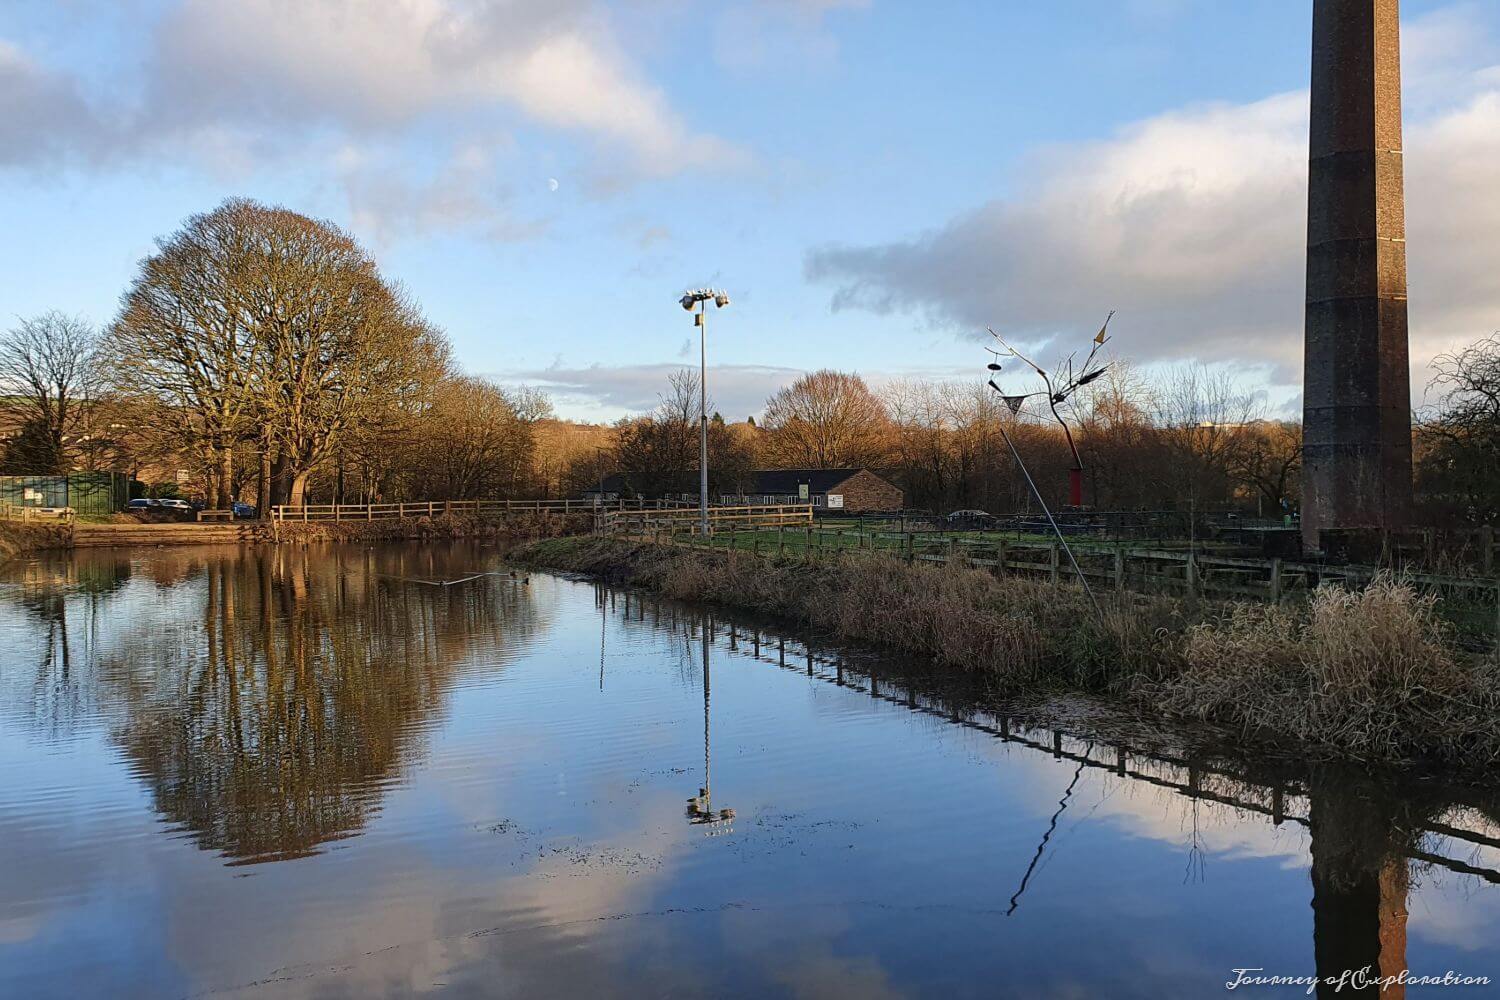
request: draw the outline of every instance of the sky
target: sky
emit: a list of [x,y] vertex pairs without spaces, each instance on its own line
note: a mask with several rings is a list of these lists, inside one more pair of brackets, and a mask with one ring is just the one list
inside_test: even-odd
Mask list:
[[[547,388],[560,416],[603,421],[652,407],[672,368],[698,361],[697,333],[676,300],[687,287],[722,286],[733,301],[708,319],[709,393],[726,417],[742,419],[800,373],[827,366],[860,372],[876,386],[901,377],[973,378],[983,369],[988,325],[1050,361],[1086,344],[1111,309],[1114,355],[1150,370],[1192,361],[1227,367],[1276,414],[1300,407],[1311,0],[990,0],[634,0],[0,0],[0,324],[56,308],[105,327],[152,242],[229,197],[246,196],[329,220],[351,231],[452,339],[458,361],[474,374]],[[1487,0],[1407,0],[1402,4],[1413,401],[1422,403],[1433,356],[1500,330],[1500,4]]]

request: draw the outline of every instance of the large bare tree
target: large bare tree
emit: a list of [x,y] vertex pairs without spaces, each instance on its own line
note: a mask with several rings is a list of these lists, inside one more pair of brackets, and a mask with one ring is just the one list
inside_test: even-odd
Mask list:
[[418,384],[434,381],[445,373],[446,357],[441,335],[427,325],[410,299],[383,279],[370,256],[341,228],[283,209],[234,198],[208,214],[195,216],[143,262],[113,330],[121,380],[127,388],[161,397],[177,415],[178,430],[214,467],[212,498],[221,507],[233,498],[233,449],[253,440],[271,467],[271,500],[302,504],[310,474],[336,453],[345,434]]
[[37,474],[65,474],[69,469],[68,439],[82,419],[97,385],[96,332],[84,319],[53,311],[22,321],[0,339],[0,392],[20,431],[7,450],[4,461],[8,471]]
[[769,397],[764,413],[766,458],[779,466],[789,468],[829,468],[856,467],[880,464],[887,449],[889,423],[885,407],[859,375],[825,369],[805,375]]
[[258,205],[232,200],[211,213],[195,215],[174,235],[157,241],[157,251],[140,263],[137,278],[123,296],[121,310],[111,330],[109,347],[117,386],[125,393],[157,399],[163,422],[211,472],[209,498],[216,506],[227,506],[231,499],[234,445],[250,436],[257,422],[255,325],[251,304]]

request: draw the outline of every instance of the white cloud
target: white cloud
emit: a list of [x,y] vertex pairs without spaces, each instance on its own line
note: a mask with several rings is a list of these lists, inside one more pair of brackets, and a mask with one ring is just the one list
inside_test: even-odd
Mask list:
[[[641,74],[600,0],[380,0],[166,0],[153,19],[142,15],[131,40],[134,70],[100,74],[50,67],[0,38],[0,166],[50,167],[64,163],[189,163],[221,175],[331,160],[355,213],[385,232],[457,224],[509,240],[535,230],[538,224],[509,218],[493,163],[475,165],[475,152],[500,149],[525,126],[580,139],[590,147],[594,176],[579,179],[595,192],[689,170],[740,170],[751,158],[739,147],[684,120],[665,94]],[[548,165],[530,164],[543,177],[556,169],[556,152],[547,151]],[[355,148],[365,169],[350,169],[346,161]]]
[[[546,369],[501,372],[494,376],[501,381],[520,382],[545,389],[552,397],[559,411],[573,418],[598,420],[643,413],[657,406],[670,374],[684,367],[697,367],[690,363],[648,363],[614,366],[567,367],[560,363]],[[747,416],[760,413],[768,396],[804,373],[798,368],[746,365],[709,366],[708,375],[709,407],[731,421],[743,420]]]
[[478,143],[455,148],[440,169],[422,175],[407,168],[396,151],[368,146],[345,146],[334,155],[335,171],[348,202],[350,222],[354,229],[383,245],[405,236],[439,230],[469,231],[494,242],[514,242],[538,236],[548,228],[547,220],[517,218],[511,207],[511,189],[496,179],[495,151]]
[[826,67],[837,60],[839,49],[835,36],[827,27],[828,15],[837,12],[862,10],[870,7],[870,0],[747,0],[740,3],[723,5],[714,35],[714,58],[722,66],[739,71],[764,70],[774,65],[779,69],[794,67],[798,69]]
[[743,155],[724,140],[694,131],[683,122],[660,91],[641,80],[615,46],[606,20],[585,0],[387,0],[376,5],[353,0],[242,0],[228,5],[208,0],[185,0],[160,23],[153,60],[152,102],[164,120],[191,125],[222,118],[308,124],[332,122],[354,130],[386,130],[406,125],[423,116],[459,115],[514,110],[540,125],[585,133],[620,149],[648,174],[667,174],[686,168],[734,165]]
[[[1047,149],[1022,165],[1013,195],[964,212],[931,232],[876,246],[825,246],[808,253],[807,277],[833,286],[832,307],[915,314],[966,335],[991,325],[1023,340],[1092,333],[1105,310],[1119,309],[1115,329],[1119,351],[1143,360],[1191,356],[1210,361],[1245,361],[1277,365],[1283,378],[1300,370],[1306,221],[1307,94],[1291,92],[1248,104],[1199,106],[1168,112],[1124,128],[1108,140]],[[1500,75],[1472,55],[1461,82],[1447,81],[1444,104],[1407,125],[1406,155],[1413,360],[1418,369],[1436,352],[1500,328],[1500,211],[1495,164],[1500,161]],[[1450,24],[1417,23],[1418,71],[1437,64],[1432,52],[1454,36]],[[1421,76],[1407,89],[1429,94]]]
[[72,81],[37,64],[18,48],[0,38],[0,166],[23,164],[51,164],[76,151],[89,158],[97,155],[106,143],[106,128]]

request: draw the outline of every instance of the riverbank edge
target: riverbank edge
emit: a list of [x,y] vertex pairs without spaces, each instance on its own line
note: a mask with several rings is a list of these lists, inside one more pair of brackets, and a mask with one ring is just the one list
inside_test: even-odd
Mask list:
[[500,520],[457,514],[379,520],[301,521],[286,520],[265,528],[266,541],[281,544],[324,542],[359,542],[475,538],[487,539],[500,538],[546,539],[571,535],[592,526],[592,514],[562,514],[528,511],[510,515]]
[[68,526],[45,524],[29,524],[6,520],[0,522],[0,566],[13,559],[26,556],[37,551],[70,547],[71,541]]
[[1500,761],[1500,660],[1460,651],[1429,599],[1397,581],[1382,579],[1359,591],[1320,590],[1305,607],[1226,603],[1192,605],[1172,598],[1139,596],[1098,616],[1077,588],[1002,576],[977,567],[936,567],[869,555],[814,559],[697,550],[589,535],[538,540],[513,550],[510,559],[535,568],[566,571],[684,599],[762,612],[846,640],[922,656],[938,667],[982,674],[1002,690],[1028,694],[1077,692],[1095,695],[1157,718],[1201,721],[1231,728],[1251,744],[1304,746],[1313,757],[1370,763],[1424,764],[1473,770]]
[[[225,525],[182,522],[180,531],[163,533],[143,541],[131,533],[135,525],[121,524],[119,542],[97,537],[78,545],[75,526],[0,521],[0,567],[43,551],[71,551],[94,548],[154,549],[160,547],[182,547],[257,544],[371,543],[389,541],[429,541],[467,539],[521,541],[559,537],[585,530],[592,524],[591,515],[564,515],[528,512],[499,521],[453,514],[373,521],[329,521],[283,522],[274,528],[267,522],[237,522],[238,527],[253,530],[254,538],[224,538]],[[107,524],[81,529],[101,534],[116,526]]]

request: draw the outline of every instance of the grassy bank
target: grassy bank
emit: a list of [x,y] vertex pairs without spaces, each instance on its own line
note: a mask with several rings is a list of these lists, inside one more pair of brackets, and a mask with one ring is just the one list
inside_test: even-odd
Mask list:
[[41,549],[66,548],[69,543],[69,529],[65,526],[54,524],[22,523],[17,521],[0,520],[0,563]]
[[290,543],[328,541],[348,542],[440,538],[552,538],[590,528],[592,515],[522,512],[500,520],[458,514],[396,519],[364,520],[282,521],[275,527],[276,541]]
[[1011,690],[1078,690],[1108,694],[1145,710],[1235,726],[1255,740],[1300,742],[1329,756],[1375,761],[1428,761],[1477,767],[1500,761],[1500,660],[1460,652],[1429,598],[1386,578],[1361,591],[1319,590],[1305,606],[1193,605],[1166,598],[1138,598],[1099,617],[1080,590],[1011,577],[997,578],[986,570],[913,564],[871,556],[809,560],[706,552],[593,537],[542,540],[516,551],[515,558],[534,566],[579,572],[677,597],[772,613],[848,641],[869,643],[921,655],[950,668],[979,672]]

